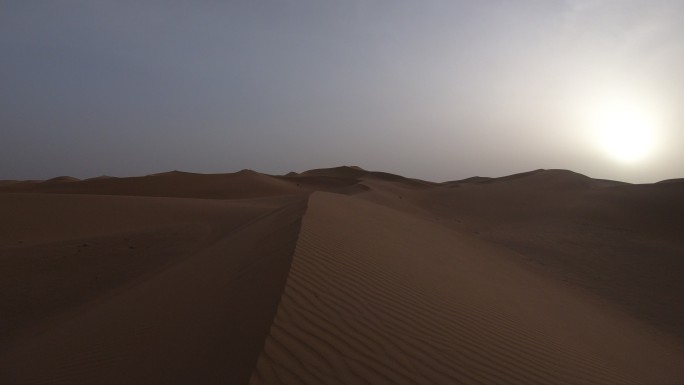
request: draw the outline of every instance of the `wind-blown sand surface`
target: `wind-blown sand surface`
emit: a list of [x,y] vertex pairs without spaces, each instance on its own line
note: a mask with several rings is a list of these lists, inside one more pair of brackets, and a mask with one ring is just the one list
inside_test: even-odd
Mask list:
[[684,383],[684,279],[684,185],[677,182],[637,185],[598,180],[564,170],[541,170],[499,178],[476,178],[439,184],[353,167],[338,167],[272,177],[251,171],[207,175],[175,172],[132,178],[58,179],[0,184],[0,383],[171,383],[284,384],[625,383]]
[[[1,296],[0,301],[0,383],[245,383],[260,351],[278,302],[295,242],[306,199],[296,196],[249,200],[223,201],[189,199],[25,194],[2,196],[0,207],[4,219],[12,218],[10,225],[3,221],[3,235],[15,229],[3,242],[0,273]],[[6,245],[21,239],[21,244]]]
[[510,251],[449,231],[437,223],[353,198],[317,192],[310,200],[285,290],[263,354],[252,377],[251,384],[296,383],[340,384],[383,383],[582,383],[675,382],[682,376],[681,355],[674,346],[619,314],[605,311],[595,303],[558,282],[528,271],[515,263]]

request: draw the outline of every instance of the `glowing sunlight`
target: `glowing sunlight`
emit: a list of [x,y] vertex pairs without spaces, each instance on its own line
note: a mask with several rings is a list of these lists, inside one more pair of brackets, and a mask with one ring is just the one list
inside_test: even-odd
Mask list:
[[657,116],[647,108],[636,103],[621,101],[599,106],[592,118],[591,126],[597,142],[604,151],[613,158],[622,162],[631,163],[643,160],[652,152],[656,144],[659,127]]

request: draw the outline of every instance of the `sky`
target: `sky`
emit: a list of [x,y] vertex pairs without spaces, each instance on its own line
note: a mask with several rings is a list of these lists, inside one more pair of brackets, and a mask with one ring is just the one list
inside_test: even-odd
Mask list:
[[0,0],[0,179],[45,179],[64,174],[84,178],[102,175],[133,176],[173,170],[208,173],[232,172],[247,168],[274,174],[347,164],[434,181],[454,180],[472,176],[500,176],[542,168],[569,169],[592,177],[642,183],[684,177],[684,0],[531,0],[511,1],[403,0],[151,1]]

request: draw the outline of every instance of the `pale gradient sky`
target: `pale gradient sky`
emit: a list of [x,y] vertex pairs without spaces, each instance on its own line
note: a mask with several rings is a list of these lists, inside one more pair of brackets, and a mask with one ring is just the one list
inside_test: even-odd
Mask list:
[[[595,177],[637,182],[652,182],[684,175],[684,0],[486,1],[354,1],[320,0],[236,1],[229,2],[0,0],[0,179],[41,179],[61,175],[88,177],[100,175],[131,176],[178,169],[195,172],[230,172],[248,168],[272,174],[348,164],[436,181],[475,176],[499,176],[540,168],[566,168]],[[653,152],[638,163],[617,162],[597,145],[587,118],[594,109],[624,98],[647,111],[660,122]]]

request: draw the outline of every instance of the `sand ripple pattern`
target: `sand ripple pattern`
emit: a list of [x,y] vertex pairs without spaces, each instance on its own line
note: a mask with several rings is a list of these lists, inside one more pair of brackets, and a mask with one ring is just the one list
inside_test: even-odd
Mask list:
[[[535,288],[523,280],[527,277],[505,267],[494,268],[476,257],[480,250],[458,239],[438,225],[353,198],[317,192],[311,199],[280,305],[256,368],[251,377],[251,384],[362,384],[593,383],[629,383],[601,357],[573,342],[572,336],[539,326],[560,320],[530,312],[528,316],[516,301],[525,302],[512,287],[523,285],[527,293]],[[546,306],[547,302],[541,300],[529,306]]]

